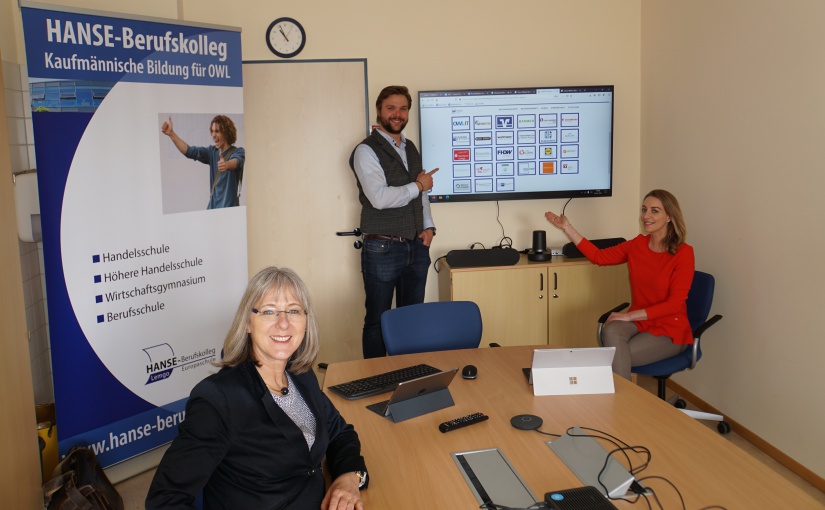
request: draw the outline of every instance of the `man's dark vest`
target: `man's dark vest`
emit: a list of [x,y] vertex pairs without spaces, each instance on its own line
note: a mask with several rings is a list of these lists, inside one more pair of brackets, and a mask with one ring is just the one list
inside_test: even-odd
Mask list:
[[[420,194],[412,200],[405,206],[380,210],[373,207],[363,191],[362,185],[358,181],[359,195],[359,200],[362,205],[361,222],[360,228],[364,233],[390,235],[413,239],[423,230],[423,213],[422,198]],[[370,147],[376,154],[389,186],[402,186],[414,182],[417,176],[422,170],[422,162],[420,154],[414,144],[407,138],[406,143],[406,155],[409,172],[393,146],[376,130],[361,143]],[[350,159],[350,167],[354,170],[354,149]]]

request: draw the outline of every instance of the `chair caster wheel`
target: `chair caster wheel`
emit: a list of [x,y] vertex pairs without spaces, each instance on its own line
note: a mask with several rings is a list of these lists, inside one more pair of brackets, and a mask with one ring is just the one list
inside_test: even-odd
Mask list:
[[674,404],[675,407],[679,409],[685,409],[686,407],[686,401],[682,399],[678,399]]
[[721,434],[728,434],[731,430],[731,429],[730,425],[726,422],[723,421],[718,423],[717,428],[718,432]]

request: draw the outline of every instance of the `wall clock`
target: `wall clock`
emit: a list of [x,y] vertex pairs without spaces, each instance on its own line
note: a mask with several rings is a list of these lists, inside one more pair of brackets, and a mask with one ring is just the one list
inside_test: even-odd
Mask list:
[[276,56],[283,58],[291,58],[297,55],[303,50],[306,40],[306,34],[304,29],[298,21],[292,18],[286,17],[282,17],[273,21],[266,30],[266,41],[269,48]]

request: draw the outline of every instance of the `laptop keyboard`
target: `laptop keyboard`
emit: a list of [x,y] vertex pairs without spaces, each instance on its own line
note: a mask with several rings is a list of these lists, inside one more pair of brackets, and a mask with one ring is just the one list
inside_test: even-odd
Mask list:
[[349,400],[354,400],[392,391],[401,383],[421,377],[441,372],[441,370],[425,364],[420,364],[380,374],[331,386],[330,385],[329,390]]

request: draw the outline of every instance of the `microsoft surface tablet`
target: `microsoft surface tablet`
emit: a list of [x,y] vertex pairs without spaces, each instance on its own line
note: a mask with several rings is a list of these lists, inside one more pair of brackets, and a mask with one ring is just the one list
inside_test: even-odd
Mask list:
[[385,416],[389,416],[390,409],[390,405],[397,404],[415,397],[421,397],[447,388],[457,373],[458,368],[453,368],[438,373],[399,383],[398,387],[394,391],[389,400],[366,406],[371,410]]
[[600,348],[572,348],[538,349],[534,350],[531,373],[534,395],[565,395],[611,393],[615,392],[613,381],[612,363],[615,352],[615,347],[602,347]]

